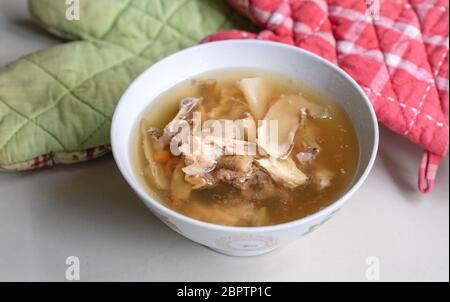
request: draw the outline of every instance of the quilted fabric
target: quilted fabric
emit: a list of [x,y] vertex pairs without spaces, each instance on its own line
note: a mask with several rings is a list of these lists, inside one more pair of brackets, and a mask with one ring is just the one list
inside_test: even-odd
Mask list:
[[0,170],[23,170],[49,166],[59,163],[72,163],[98,157],[108,152],[110,122],[116,103],[130,82],[152,63],[177,50],[196,44],[207,35],[220,30],[237,27],[251,29],[250,23],[230,8],[224,1],[194,0],[80,0],[80,21],[71,21],[66,18],[67,5],[65,0],[30,0],[30,11],[37,21],[52,32],[77,41],[68,43],[27,56],[0,69]]
[[226,39],[267,39],[295,45],[313,52],[337,64],[353,77],[365,91],[369,97],[377,113],[378,119],[389,128],[423,147],[425,151],[419,172],[419,189],[423,192],[429,192],[432,187],[440,159],[448,153],[449,137],[449,87],[448,83],[449,21],[448,0],[327,0],[228,0],[233,7],[248,17],[263,30],[259,34],[243,31],[234,30],[217,33],[205,39],[205,42]]

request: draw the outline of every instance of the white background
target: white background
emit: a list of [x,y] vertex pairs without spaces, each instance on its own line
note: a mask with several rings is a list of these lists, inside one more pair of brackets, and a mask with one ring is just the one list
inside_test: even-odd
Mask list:
[[[81,280],[177,281],[366,281],[367,256],[377,256],[380,262],[380,276],[382,281],[449,281],[449,165],[448,156],[442,163],[434,192],[423,197],[416,189],[417,170],[421,156],[421,149],[401,137],[382,128],[380,151],[373,171],[366,183],[339,214],[318,230],[292,244],[267,255],[251,258],[235,258],[219,255],[176,234],[152,216],[123,180],[110,156],[88,163],[23,173],[0,174],[0,281],[30,281],[65,280],[65,259],[69,256],[78,256],[81,263]],[[63,42],[52,37],[34,25],[27,12],[25,0],[0,0],[0,66],[28,53]]]

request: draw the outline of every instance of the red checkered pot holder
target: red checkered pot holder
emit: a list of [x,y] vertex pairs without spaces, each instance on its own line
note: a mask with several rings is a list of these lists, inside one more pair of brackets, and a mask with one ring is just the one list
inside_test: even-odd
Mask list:
[[448,81],[449,23],[448,0],[278,0],[229,0],[230,5],[249,18],[263,30],[258,34],[235,30],[217,33],[206,38],[205,42],[227,39],[260,39],[276,41],[297,46],[317,54],[338,65],[354,78],[364,90],[372,102],[380,122],[424,148],[424,153],[419,172],[419,190],[424,193],[429,192],[432,188],[441,158],[447,155],[449,140],[449,85]]

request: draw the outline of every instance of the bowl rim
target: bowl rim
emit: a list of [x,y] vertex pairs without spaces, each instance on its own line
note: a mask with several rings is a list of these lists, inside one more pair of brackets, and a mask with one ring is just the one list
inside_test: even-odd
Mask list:
[[[110,134],[112,151],[114,159],[123,177],[140,198],[143,199],[147,206],[151,205],[159,210],[166,215],[180,220],[188,224],[194,225],[198,227],[228,232],[246,232],[259,233],[284,229],[291,228],[307,223],[320,217],[332,214],[341,208],[345,203],[360,187],[364,183],[373,167],[376,157],[379,145],[379,129],[375,111],[369,99],[357,82],[348,74],[338,66],[309,51],[290,45],[277,42],[250,39],[248,40],[230,40],[210,42],[193,46],[174,53],[162,59],[149,67],[145,70],[136,78],[131,83],[125,91],[119,101],[113,115]],[[199,220],[186,216],[167,207],[153,198],[142,188],[143,184],[133,180],[128,174],[124,172],[125,164],[119,157],[115,151],[116,142],[114,133],[119,126],[117,119],[130,93],[137,85],[141,85],[143,77],[152,69],[168,60],[170,60],[177,56],[183,56],[195,51],[200,48],[208,48],[221,47],[221,45],[233,45],[236,47],[249,44],[260,45],[257,47],[276,47],[286,49],[300,53],[309,59],[313,60],[320,64],[325,64],[351,83],[354,88],[360,93],[365,104],[368,107],[372,123],[374,139],[369,161],[362,174],[352,185],[348,191],[331,204],[316,212],[307,216],[291,221],[279,224],[263,226],[231,226],[216,224]]]

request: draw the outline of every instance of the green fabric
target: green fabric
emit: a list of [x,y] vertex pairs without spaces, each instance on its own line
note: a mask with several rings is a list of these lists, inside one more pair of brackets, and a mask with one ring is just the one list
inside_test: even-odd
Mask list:
[[208,34],[224,29],[239,27],[249,29],[249,24],[234,13],[223,0],[80,0],[80,21],[70,21],[65,18],[67,7],[65,0],[30,0],[30,12],[39,23],[47,28],[78,40],[29,55],[0,69],[0,167],[29,161],[37,156],[54,152],[70,152],[83,150],[109,143],[109,131],[111,119],[116,103],[130,82],[149,65],[171,53],[197,43]]

